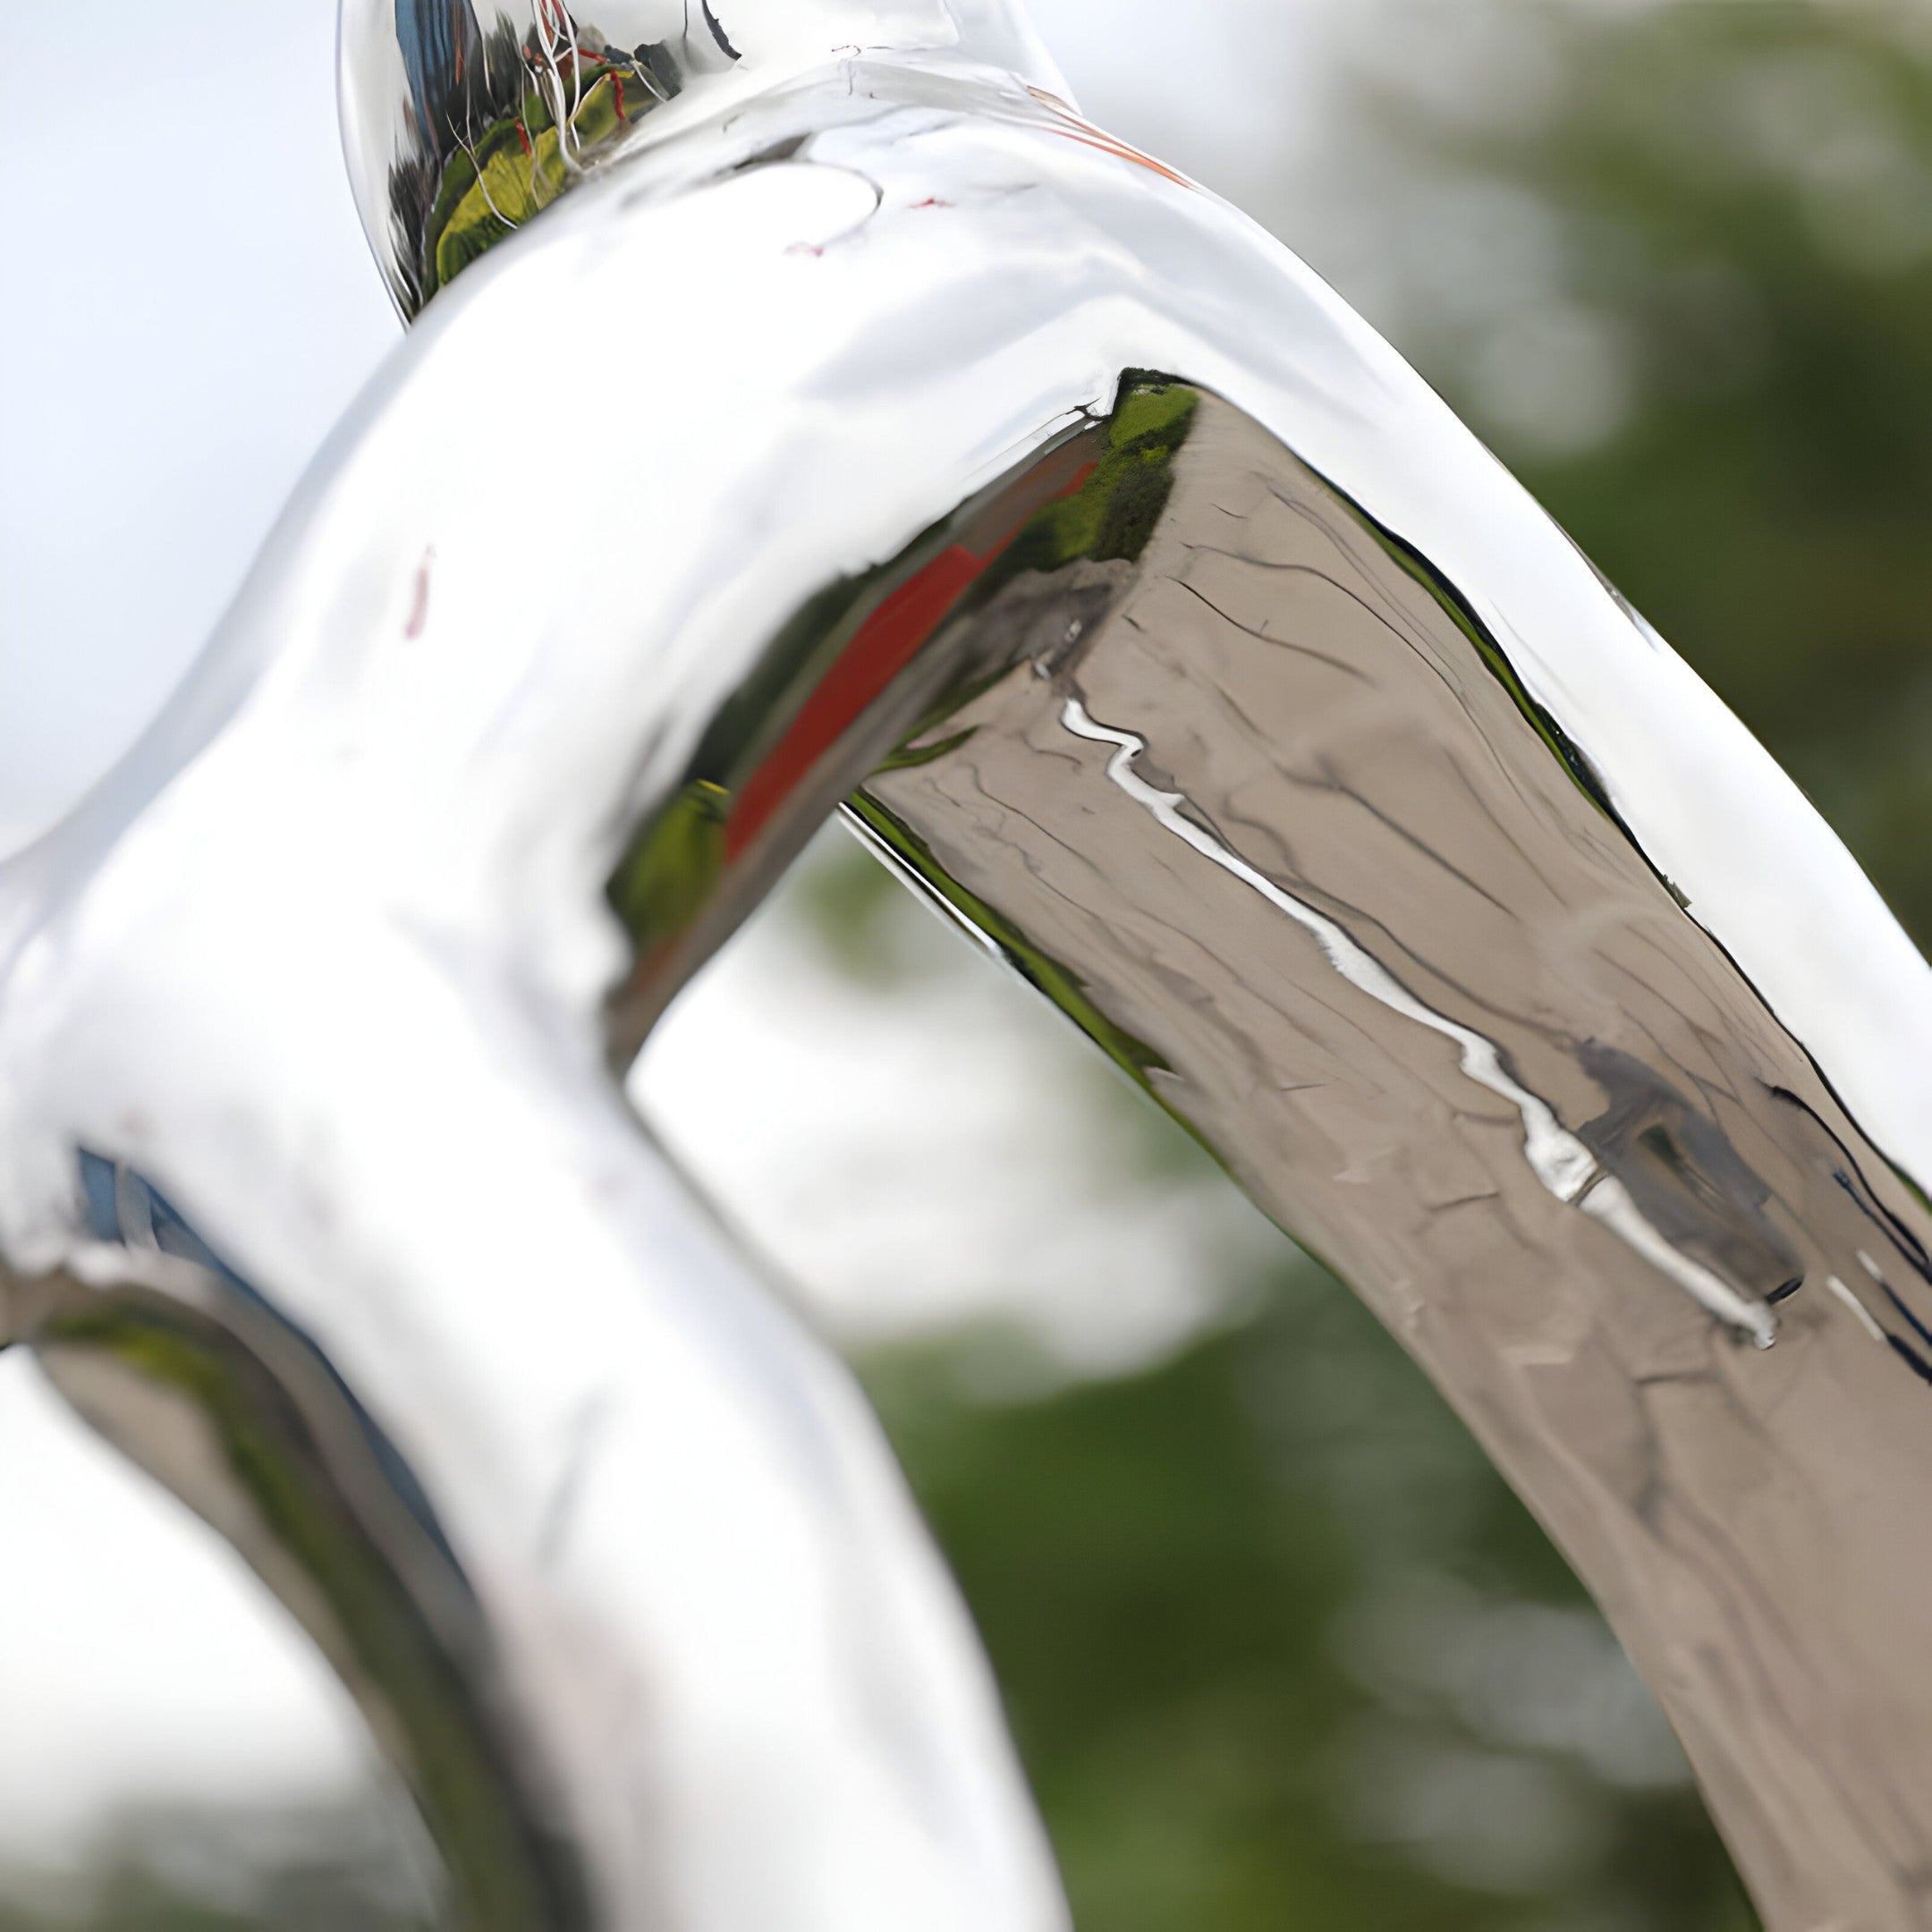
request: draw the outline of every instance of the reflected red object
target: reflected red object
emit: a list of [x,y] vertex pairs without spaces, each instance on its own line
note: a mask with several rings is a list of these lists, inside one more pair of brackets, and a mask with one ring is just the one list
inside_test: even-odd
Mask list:
[[1067,484],[1044,499],[1017,506],[1014,519],[983,554],[956,543],[892,592],[873,611],[740,792],[725,827],[726,860],[734,860],[750,846],[785,800],[839,738],[882,694],[939,628],[978,578],[1006,552],[1038,509],[1078,493],[1098,467],[1091,461],[1082,463]]

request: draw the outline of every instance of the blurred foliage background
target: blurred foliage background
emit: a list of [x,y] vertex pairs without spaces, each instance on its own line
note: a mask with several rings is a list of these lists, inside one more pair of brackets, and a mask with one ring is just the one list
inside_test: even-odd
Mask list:
[[[871,1351],[863,1369],[986,1635],[1085,1931],[1740,1932],[1756,1923],[1666,1729],[1575,1580],[1425,1382],[1342,1288],[1284,1242],[1265,1262],[1202,1259],[1243,1274],[1203,1299],[1215,1318],[1163,1359],[1099,1376],[994,1329]],[[1932,932],[1932,15],[1870,0],[1379,0],[1343,32],[1312,177],[1259,209],[1371,314],[1771,748],[1844,835],[1921,945]],[[172,1865],[136,1827],[97,1898],[0,1911],[0,1929],[418,1926],[423,1911],[378,1849],[221,1851],[184,1873],[177,1823]],[[857,854],[814,860],[785,902],[795,941],[883,999],[920,975],[980,971],[975,959],[903,939],[909,908]],[[1123,1193],[1200,1183],[1198,1154],[1123,1085],[1096,1074],[1091,1100]],[[1304,233],[1290,209],[1323,206]]]

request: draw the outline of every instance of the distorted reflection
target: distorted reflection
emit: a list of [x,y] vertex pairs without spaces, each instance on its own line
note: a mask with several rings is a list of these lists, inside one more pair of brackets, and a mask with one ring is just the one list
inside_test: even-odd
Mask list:
[[1771,1197],[1770,1184],[1749,1167],[1720,1128],[1665,1079],[1630,1053],[1587,1040],[1578,1049],[1578,1060],[1611,1103],[1604,1113],[1579,1128],[1579,1136],[1604,1171],[1623,1187],[1647,1221],[1672,1248],[1770,1306],[1794,1293],[1803,1285],[1803,1265],[1765,1211]]
[[157,1188],[130,1167],[82,1149],[78,1175],[88,1232],[94,1241],[186,1265],[162,1287],[66,1292],[40,1324],[35,1341],[52,1380],[78,1411],[169,1478],[182,1497],[225,1533],[326,1649],[412,1789],[445,1863],[457,1921],[485,1932],[589,1927],[588,1898],[573,1857],[544,1823],[548,1803],[532,1785],[529,1747],[501,1705],[493,1639],[472,1586],[416,1472],[322,1351],[204,1241]]
[[[1379,1007],[1450,1042],[1463,1075],[1506,1102],[1521,1120],[1523,1161],[1554,1201],[1574,1205],[1725,1325],[1767,1348],[1778,1334],[1773,1308],[1803,1285],[1805,1263],[1767,1210],[1774,1193],[1717,1122],[1646,1061],[1581,1028],[1536,1022],[1536,1044],[1505,1045],[1471,1022],[1497,1008],[1478,976],[1452,981],[1465,1021],[1419,996],[1338,919],[1242,857],[1204,806],[1140,775],[1157,744],[1093,719],[1080,696],[1103,634],[1129,593],[1151,600],[1137,567],[1170,511],[1177,465],[1204,405],[1218,434],[1214,458],[1195,462],[1191,500],[1174,508],[1172,588],[1195,614],[1269,649],[1244,676],[1279,705],[1288,659],[1344,699],[1347,723],[1322,738],[1318,790],[1352,798],[1342,759],[1368,707],[1416,733],[1413,701],[1369,694],[1412,664],[1454,691],[1477,680],[1504,700],[1488,721],[1490,758],[1513,741],[1570,828],[1538,890],[1565,864],[1618,874],[1645,924],[1695,931],[1628,840],[1587,760],[1524,689],[1504,653],[1453,586],[1385,533],[1191,385],[1129,371],[1108,420],[1051,442],[1047,454],[967,505],[889,564],[828,588],[777,637],[707,733],[673,801],[639,835],[610,891],[639,951],[634,979],[615,1010],[619,1042],[635,1041],[659,1009],[653,989],[675,984],[715,939],[728,877],[792,805],[810,822],[832,795],[810,778],[837,749],[842,768],[894,733],[902,743],[852,806],[862,826],[899,864],[1080,1023],[1120,1063],[1173,1105],[1189,1055],[1170,1055],[1157,1028],[1136,1031],[1050,938],[1066,910],[1049,902],[1027,924],[979,887],[987,860],[955,869],[936,858],[928,834],[890,802],[913,793],[945,825],[960,801],[939,793],[945,771],[962,765],[983,807],[985,761],[1046,702],[1068,733],[1105,749],[1107,780],[1172,836],[1302,929],[1331,968]],[[1436,893],[1476,893],[1484,908],[1449,915],[1502,941],[1515,919],[1493,860],[1452,858],[1448,826],[1423,813],[1405,830],[1388,801],[1363,795],[1364,827],[1336,825],[1338,877],[1366,877],[1364,838],[1396,837]],[[1572,1127],[1512,1069],[1554,1050],[1573,1071],[1547,1076],[1554,1092],[1597,1097],[1576,1106]],[[1264,1165],[1267,1147],[1246,1121],[1206,1136],[1240,1172]],[[1258,472],[1267,481],[1258,549],[1244,555],[1231,501]],[[1242,616],[1225,611],[1202,583],[1248,565]],[[1372,916],[1402,951],[1422,908],[1414,898]],[[1284,743],[1306,742],[1321,696],[1315,687],[1284,721]],[[1014,770],[1016,808],[1038,823],[1038,775]],[[1469,724],[1467,699],[1445,724],[1445,755]],[[1317,830],[1304,803],[1292,822],[1304,855]],[[1216,783],[1253,758],[1222,749]],[[1244,688],[1224,650],[1220,674],[1230,699]],[[1143,641],[1157,627],[1129,614],[1119,623]],[[1309,530],[1326,532],[1327,544],[1303,557]]]
[[559,0],[539,0],[534,23],[522,31],[502,15],[486,33],[470,0],[394,0],[396,37],[407,74],[413,150],[394,162],[389,198],[407,278],[406,308],[413,313],[465,268],[550,205],[583,170],[650,112],[682,91],[679,62],[662,41],[620,50]]
[[[1554,1486],[1523,1482],[1579,1553],[1611,1543],[1614,1566],[1699,1563],[1657,1504],[1737,1403],[1768,1419],[1827,1348],[1868,1408],[1905,1431],[1925,1393],[1924,1320],[1871,1258],[1876,1230],[1902,1256],[1924,1253],[1926,1212],[1631,837],[1585,756],[1527,690],[1457,587],[1215,398],[1204,395],[1160,527],[1072,650],[1034,658],[964,696],[867,783],[853,809],[897,861],[1017,961],[1051,961],[1035,978],[1210,1145],[1264,1204],[1357,1283],[1391,1283],[1379,1309],[1428,1365],[1459,1359],[1479,1331],[1513,1368],[1462,1386],[1473,1403],[1530,1402],[1539,1430],[1600,1472],[1587,1505]],[[1602,1351],[1638,1410],[1608,1465],[1600,1415],[1537,1394],[1537,1384],[1589,1385]],[[1788,1682],[1808,1655],[1775,1608],[1745,1588],[1720,1595]],[[1782,1332],[1806,1357],[1792,1375],[1750,1376],[1725,1334],[1767,1344]],[[1704,1336],[1650,1299],[1657,1287],[1720,1325]],[[1794,1730],[1762,1760],[1766,1773],[1813,1747]],[[1828,1336],[1884,1342],[1871,1371]],[[1050,755],[1059,733],[1093,746],[1091,765]],[[1506,1146],[1474,1088],[1493,1094],[1513,1115]],[[1605,1477],[1615,1468],[1618,1529],[1606,1537]],[[1766,1710],[1747,1696],[1734,1718],[1764,1733]],[[1539,1266],[1504,1265],[1527,1241]]]
[[[1657,1514],[1657,1485],[1733,1406],[1784,1402],[1790,1377],[1752,1378],[1726,1341],[1818,1343],[1834,1306],[1895,1366],[1879,1380],[1834,1352],[1877,1411],[1922,1402],[1921,1322],[1871,1263],[1869,1223],[1922,1254],[1924,1211],[1636,842],[1586,753],[1526,684],[1465,592],[1224,400],[1194,383],[1129,371],[1106,419],[1045,438],[1044,453],[875,570],[827,587],[773,641],[717,714],[670,803],[645,825],[610,889],[638,954],[612,1022],[621,1058],[862,760],[875,767],[849,809],[884,856],[1053,1001],[1222,1157],[1260,1202],[1360,1285],[1428,1282],[1377,1304],[1428,1365],[1461,1358],[1476,1334],[1553,1377],[1585,1376],[1600,1351],[1645,1415],[1610,1503],[1513,1473],[1584,1552],[1603,1538],[1667,1572],[1691,1558]],[[1583,1463],[1602,1461],[1594,1412],[1550,1411],[1513,1369],[1462,1384],[1466,1400],[1535,1402],[1538,1429]],[[1746,1589],[1724,1610],[1795,1668],[1782,1619]],[[1887,1327],[1846,1284],[1856,1276],[1898,1312]],[[1767,1750],[1767,1765],[1802,1747],[1795,1731]],[[1538,1267],[1505,1263],[1527,1241]]]
[[[611,900],[638,950],[638,967],[616,1009],[620,1038],[634,1046],[699,948],[715,943],[721,911],[736,911],[742,895],[722,896],[733,869],[767,884],[840,796],[852,764],[902,738],[923,738],[970,692],[1021,663],[1051,666],[1078,647],[1149,541],[1172,487],[1172,465],[1194,419],[1198,391],[1142,372],[1129,372],[1109,416],[1050,442],[1047,452],[928,530],[894,561],[827,587],[775,638],[705,732],[673,800],[638,834],[610,887]],[[1062,974],[1020,940],[1014,956],[1070,998],[1077,996]],[[945,740],[902,754],[918,763],[951,747]],[[1136,1058],[1131,1042],[1113,1038],[1114,1051]]]

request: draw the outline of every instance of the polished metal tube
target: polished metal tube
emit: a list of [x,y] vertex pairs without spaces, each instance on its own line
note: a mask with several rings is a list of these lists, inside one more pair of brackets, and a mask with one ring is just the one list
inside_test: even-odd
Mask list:
[[609,1074],[840,800],[888,862],[1052,999],[1367,1298],[1450,1397],[1585,1576],[1666,1707],[1771,1925],[1893,1932],[1925,1924],[1932,1699],[1915,1651],[1932,1373],[1932,977],[1840,845],[1777,768],[1385,344],[1251,223],[1080,119],[1016,18],[936,0],[606,7],[597,30],[547,0],[482,21],[460,0],[349,0],[344,115],[362,208],[411,333],[315,469],[203,663],[126,765],[66,824],[0,872],[0,1239],[12,1272],[7,1317],[81,1411],[224,1528],[327,1646],[421,1796],[468,1923],[728,1929],[1055,1927],[1064,1913],[965,1625],[852,1385],[763,1288],[623,1108]]

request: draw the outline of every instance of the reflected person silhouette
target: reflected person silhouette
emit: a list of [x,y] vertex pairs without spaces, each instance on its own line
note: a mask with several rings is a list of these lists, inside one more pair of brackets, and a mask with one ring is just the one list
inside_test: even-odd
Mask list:
[[1053,1928],[1065,1912],[970,1632],[860,1398],[673,1174],[609,1075],[840,801],[886,861],[1049,997],[1368,1299],[1449,1395],[1595,1589],[1676,1724],[1748,1879],[1775,1927],[1922,1924],[1932,1710],[1915,1643],[1930,1563],[1907,1539],[1928,1465],[1932,978],[1843,851],[1772,763],[1395,356],[1292,258],[1232,209],[1085,122],[1016,14],[945,0],[504,7],[348,0],[344,129],[365,223],[411,333],[315,468],[197,671],[119,771],[65,824],[0,872],[0,1236],[11,1271],[6,1318],[78,1408],[223,1528],[326,1645],[420,1798],[466,1924],[726,1928]]

